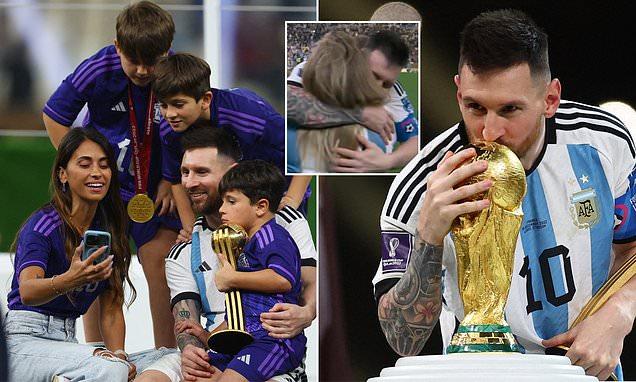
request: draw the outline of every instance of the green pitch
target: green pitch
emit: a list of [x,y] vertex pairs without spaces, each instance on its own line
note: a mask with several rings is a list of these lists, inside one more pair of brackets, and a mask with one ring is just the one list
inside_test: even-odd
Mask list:
[[[49,187],[49,182],[55,151],[47,137],[10,137],[0,136],[0,178],[3,182],[0,186],[0,200],[2,204],[2,211],[0,221],[0,252],[8,252],[11,245],[19,228],[32,212],[50,200]],[[312,181],[312,194],[308,211],[310,225],[315,241],[316,235],[316,185],[315,177]]]

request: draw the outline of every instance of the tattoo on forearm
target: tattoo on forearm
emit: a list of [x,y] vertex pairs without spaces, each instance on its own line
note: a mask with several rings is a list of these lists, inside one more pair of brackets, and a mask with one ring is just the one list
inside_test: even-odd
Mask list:
[[[439,317],[441,310],[441,279],[443,246],[434,246],[424,242],[419,242],[416,247],[405,273],[395,286],[379,299],[378,314],[381,327],[389,343],[394,350],[401,355],[415,355],[420,352],[431,333]],[[416,232],[416,237],[420,236]]]
[[[201,307],[198,301],[191,299],[185,299],[187,300],[182,300],[176,303],[173,308],[173,315],[176,323],[188,319],[199,319],[200,315]],[[182,333],[176,334],[176,341],[180,350],[183,350],[186,345],[191,344],[197,347],[205,349],[205,345],[195,336],[184,332]]]
[[287,118],[297,123],[301,126],[309,126],[319,128],[355,123],[361,123],[361,109],[349,110],[342,109],[324,104],[302,88],[294,86],[288,86],[287,111]]

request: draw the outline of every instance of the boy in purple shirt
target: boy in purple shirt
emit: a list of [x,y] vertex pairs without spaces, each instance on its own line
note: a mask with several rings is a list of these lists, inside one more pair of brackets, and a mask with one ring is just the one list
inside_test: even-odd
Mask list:
[[[44,122],[52,143],[56,148],[84,105],[88,105],[88,115],[83,125],[89,123],[107,138],[115,155],[118,177],[121,184],[121,196],[126,204],[134,198],[145,203],[145,216],[132,216],[129,225],[129,234],[134,239],[149,287],[152,318],[156,346],[174,347],[174,337],[170,331],[162,330],[174,324],[169,305],[169,291],[166,283],[163,259],[176,239],[180,225],[178,219],[164,216],[169,210],[173,210],[170,189],[171,182],[179,181],[180,177],[167,170],[179,164],[169,163],[170,157],[161,145],[159,126],[161,116],[150,87],[152,71],[158,58],[167,54],[172,43],[175,28],[171,15],[150,1],[141,1],[126,8],[118,15],[116,30],[117,37],[113,45],[107,46],[83,62],[62,83],[46,103],[43,113]],[[100,341],[100,335],[91,309],[84,320],[87,341]],[[161,206],[159,213],[153,213],[157,206]]]
[[[284,175],[285,170],[284,163],[284,121],[281,115],[261,97],[249,90],[241,88],[223,89],[210,88],[210,67],[204,60],[193,55],[184,53],[178,53],[161,59],[156,65],[152,87],[157,96],[164,119],[161,126],[162,136],[165,146],[170,147],[170,163],[180,163],[182,154],[179,148],[179,137],[193,124],[212,126],[227,129],[236,137],[243,155],[242,160],[259,159],[267,161],[278,167]],[[297,209],[306,198],[311,177],[307,176],[296,176],[288,178],[289,186],[280,206],[289,205]],[[173,168],[172,178],[178,177],[180,169],[178,165]],[[179,193],[180,184],[173,187],[173,193]],[[179,212],[182,207],[178,205]]]
[[240,290],[246,330],[254,337],[254,342],[242,349],[234,356],[210,351],[209,355],[211,364],[223,371],[222,381],[264,381],[276,375],[291,371],[299,365],[305,354],[306,338],[303,333],[289,339],[278,339],[271,337],[261,324],[260,314],[268,311],[277,303],[297,304],[302,286],[300,274],[300,256],[298,248],[288,232],[275,222],[274,215],[285,188],[284,178],[278,169],[269,163],[259,160],[239,162],[224,175],[219,185],[219,193],[224,200],[220,210],[221,222],[238,224],[247,231],[249,239],[237,261],[237,270],[233,268],[223,255],[219,255],[220,267],[215,276],[216,287],[221,291]]

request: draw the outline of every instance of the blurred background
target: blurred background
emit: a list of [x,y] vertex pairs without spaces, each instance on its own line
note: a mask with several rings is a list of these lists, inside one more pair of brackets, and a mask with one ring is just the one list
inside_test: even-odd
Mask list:
[[[0,311],[6,311],[6,291],[10,286],[12,264],[7,252],[17,230],[30,213],[49,200],[48,186],[54,151],[45,132],[42,120],[42,108],[49,96],[75,67],[104,46],[111,44],[115,36],[116,15],[132,1],[68,0],[0,0],[0,126],[0,202],[2,206],[0,221]],[[316,0],[159,0],[155,1],[172,15],[177,29],[172,50],[189,52],[207,59],[213,69],[212,85],[219,88],[246,87],[261,95],[280,112],[284,112],[285,58],[284,28],[286,20],[316,20]],[[151,347],[151,328],[148,322],[148,309],[146,284],[138,262],[134,260],[131,272],[139,297],[125,316],[138,318],[128,321],[127,350],[131,352]],[[308,354],[308,374],[313,381],[317,379],[315,356],[317,349],[313,344],[312,353]],[[315,235],[315,199],[310,203],[309,218]],[[83,339],[81,324],[78,330],[78,339]],[[318,332],[317,324],[309,330]]]
[[[433,0],[421,1],[404,0],[419,10],[422,16],[420,70],[420,123],[422,144],[459,121],[460,115],[455,98],[453,78],[457,71],[460,31],[467,22],[482,11],[508,7],[524,10],[548,33],[550,40],[550,59],[553,76],[560,78],[563,89],[563,98],[596,105],[609,101],[620,101],[634,108],[636,104],[635,79],[636,57],[633,53],[636,33],[634,3],[629,1],[592,2],[558,1],[483,0],[478,2]],[[326,381],[365,380],[380,373],[382,368],[392,366],[398,358],[386,342],[379,326],[371,281],[379,263],[380,254],[379,217],[383,203],[393,178],[384,176],[342,177],[320,177],[320,310],[320,378]],[[319,0],[319,20],[368,20],[375,9],[386,2],[377,0],[350,0],[345,3],[333,0]],[[626,338],[621,359],[627,380],[636,380],[636,337],[633,333]],[[440,354],[442,345],[438,332],[430,338],[422,354]],[[625,123],[633,128],[633,118],[620,115]]]

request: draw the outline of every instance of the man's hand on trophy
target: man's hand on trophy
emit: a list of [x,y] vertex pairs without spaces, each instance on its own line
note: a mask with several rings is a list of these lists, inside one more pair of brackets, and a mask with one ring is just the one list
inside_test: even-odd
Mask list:
[[565,355],[571,359],[572,364],[580,366],[585,369],[587,375],[597,376],[599,380],[606,380],[613,371],[619,361],[623,346],[623,341],[626,335],[631,331],[632,323],[609,306],[605,306],[597,312],[566,332],[543,341],[542,344],[547,348],[562,345],[571,347]]
[[430,176],[427,181],[427,189],[419,217],[418,228],[420,239],[432,245],[442,245],[444,238],[449,231],[453,221],[457,216],[467,213],[476,212],[487,208],[490,204],[489,199],[473,200],[467,201],[470,197],[486,191],[493,185],[492,180],[488,179],[472,184],[461,184],[470,177],[483,172],[487,169],[488,164],[485,159],[462,165],[476,156],[475,148],[468,148],[457,153],[447,152],[435,171]]
[[294,304],[284,303],[277,303],[267,312],[261,313],[260,318],[264,329],[268,331],[269,336],[276,338],[290,338],[296,336],[305,328],[309,326],[314,318],[308,309],[299,306]]

